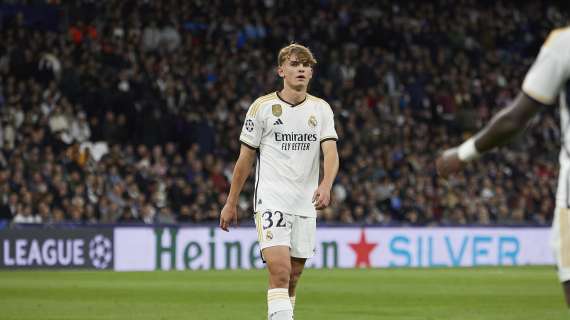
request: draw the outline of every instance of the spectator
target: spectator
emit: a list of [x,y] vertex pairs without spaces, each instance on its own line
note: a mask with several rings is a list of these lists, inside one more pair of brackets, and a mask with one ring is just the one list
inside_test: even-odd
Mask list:
[[18,205],[17,213],[13,220],[13,223],[20,224],[34,224],[41,223],[42,221],[40,216],[34,215],[33,215],[32,211],[32,207],[28,205],[24,207],[23,203]]
[[[336,116],[341,168],[333,190],[334,202],[322,215],[325,222],[428,225],[439,224],[549,224],[552,216],[554,189],[553,175],[556,170],[558,117],[554,112],[544,113],[536,122],[529,138],[500,153],[488,155],[484,161],[471,164],[452,180],[444,181],[436,177],[431,163],[436,150],[455,144],[512,99],[521,83],[504,80],[521,78],[549,30],[557,23],[548,13],[557,5],[543,0],[527,4],[504,2],[493,4],[464,0],[450,7],[445,0],[403,2],[396,7],[389,1],[339,3],[315,2],[301,8],[295,2],[276,4],[265,1],[253,7],[236,3],[237,10],[226,10],[224,2],[127,2],[114,0],[77,5],[78,10],[65,10],[60,34],[12,24],[0,30],[5,50],[0,51],[0,168],[10,168],[6,178],[0,178],[0,213],[9,219],[32,220],[41,218],[44,223],[174,222],[214,222],[227,193],[243,117],[253,97],[277,89],[272,53],[292,40],[308,43],[326,67],[316,69],[311,92],[328,98]],[[107,13],[106,7],[115,8],[124,24],[104,13],[90,20],[75,12],[88,9]],[[249,216],[253,205],[248,201],[240,201],[241,219]],[[249,199],[255,185],[251,179],[245,184],[244,197]],[[312,22],[300,27],[289,15]],[[58,6],[67,9],[72,5],[61,2]],[[101,142],[105,147],[96,149],[94,142]]]
[[9,195],[8,200],[4,205],[3,203],[1,207],[0,205],[0,220],[11,220],[17,215],[18,201],[18,195],[15,193],[13,193]]

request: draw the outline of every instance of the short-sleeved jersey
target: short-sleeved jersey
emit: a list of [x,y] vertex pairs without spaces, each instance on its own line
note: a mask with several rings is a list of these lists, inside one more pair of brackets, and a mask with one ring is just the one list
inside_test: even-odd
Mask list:
[[312,202],[312,197],[318,185],[321,143],[327,140],[338,140],[334,125],[334,119],[331,107],[322,99],[309,95],[300,103],[294,105],[283,100],[275,92],[259,98],[250,106],[245,119],[239,141],[247,146],[257,150],[256,176],[254,200],[254,211],[275,210],[300,216],[315,217],[316,211]]
[[557,206],[562,207],[570,207],[570,90],[570,27],[553,30],[544,43],[537,58],[525,77],[522,89],[526,95],[539,102],[545,105],[553,105],[559,97],[561,120],[561,132],[562,136],[560,158],[560,168],[556,200]]

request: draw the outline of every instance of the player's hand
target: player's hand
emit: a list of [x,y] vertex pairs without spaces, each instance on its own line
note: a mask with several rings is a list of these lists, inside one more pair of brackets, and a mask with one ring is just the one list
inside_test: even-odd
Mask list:
[[221,212],[220,219],[219,227],[223,230],[227,232],[229,232],[229,227],[233,222],[233,224],[237,224],[237,206],[233,205],[229,205],[226,203]]
[[436,160],[436,167],[438,174],[444,178],[447,178],[451,174],[455,173],[462,169],[465,163],[459,159],[458,154],[458,149],[456,146],[455,148],[451,148],[444,151]]
[[330,188],[321,184],[320,184],[316,191],[315,190],[312,200],[316,210],[321,210],[327,207],[330,203],[331,198],[330,197]]

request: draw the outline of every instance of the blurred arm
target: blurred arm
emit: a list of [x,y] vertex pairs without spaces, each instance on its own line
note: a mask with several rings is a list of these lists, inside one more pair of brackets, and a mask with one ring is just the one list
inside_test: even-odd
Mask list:
[[436,168],[439,174],[444,178],[460,170],[466,162],[476,158],[479,154],[505,144],[526,128],[528,123],[536,113],[542,110],[543,105],[530,97],[522,91],[509,106],[495,115],[486,126],[473,137],[464,142],[461,146],[448,149],[443,152],[436,160]]
[[524,92],[520,92],[514,101],[506,108],[497,113],[483,129],[476,134],[475,139],[475,146],[478,151],[482,153],[494,148],[505,144],[525,129],[528,123],[537,113],[543,109],[543,105],[528,96]]

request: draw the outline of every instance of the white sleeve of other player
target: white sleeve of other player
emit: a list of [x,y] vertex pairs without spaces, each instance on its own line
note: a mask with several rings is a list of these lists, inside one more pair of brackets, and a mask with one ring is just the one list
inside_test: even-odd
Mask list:
[[553,30],[543,45],[538,56],[530,69],[527,73],[523,83],[522,89],[528,96],[541,103],[546,105],[550,105],[554,104],[559,94],[562,87],[569,78],[569,63],[567,53],[570,47],[570,29]]
[[320,141],[328,140],[332,139],[334,140],[338,140],[338,136],[335,129],[334,119],[334,115],[331,108],[329,104],[325,102],[323,117],[323,123],[321,127],[320,137]]
[[262,135],[263,135],[264,126],[264,122],[262,120],[261,110],[261,106],[254,102],[250,107],[247,113],[242,129],[240,136],[240,141],[250,147],[255,148],[259,148]]

